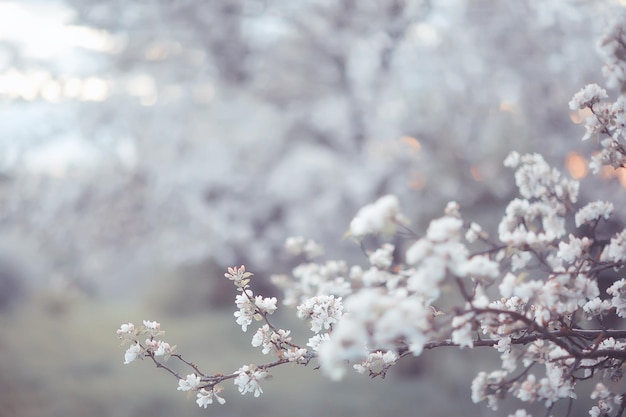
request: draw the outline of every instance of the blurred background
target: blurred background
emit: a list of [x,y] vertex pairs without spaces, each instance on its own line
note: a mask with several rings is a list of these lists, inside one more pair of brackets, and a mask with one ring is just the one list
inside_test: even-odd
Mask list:
[[[301,235],[324,243],[329,258],[365,262],[359,248],[342,238],[356,209],[386,193],[398,194],[416,232],[422,230],[450,199],[460,202],[464,215],[493,231],[507,201],[514,195],[512,175],[500,163],[511,150],[541,152],[555,166],[583,182],[581,203],[611,195],[619,208],[626,180],[611,170],[591,179],[584,165],[594,143],[582,143],[584,112],[569,112],[567,102],[584,84],[602,81],[596,44],[607,24],[620,13],[626,2],[614,0],[276,0],[108,0],[17,0],[0,2],[0,416],[117,416],[242,415],[303,416],[502,415],[470,402],[470,382],[479,368],[492,369],[491,352],[427,352],[422,359],[404,362],[383,381],[358,376],[333,384],[311,368],[278,369],[259,400],[244,397],[227,385],[227,404],[203,411],[176,389],[176,380],[145,362],[124,366],[115,331],[123,321],[160,320],[167,340],[207,371],[229,373],[246,363],[263,361],[234,323],[234,287],[222,277],[227,266],[245,264],[255,275],[256,292],[277,295],[267,279],[271,273],[287,273],[294,264],[281,247],[287,236]],[[306,341],[306,326],[292,321],[287,310],[277,320],[297,327]]]

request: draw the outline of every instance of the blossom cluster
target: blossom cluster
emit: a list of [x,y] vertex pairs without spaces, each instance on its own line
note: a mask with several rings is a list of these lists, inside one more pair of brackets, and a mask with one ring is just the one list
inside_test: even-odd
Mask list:
[[[617,168],[626,167],[626,133],[624,129],[626,125],[626,96],[620,94],[614,102],[606,101],[608,95],[605,89],[596,84],[589,84],[575,94],[569,105],[571,110],[580,110],[589,109],[591,115],[586,119],[585,126],[586,132],[582,140],[591,138],[597,140],[601,146],[600,152],[592,156],[590,167],[593,172],[597,172],[605,165]],[[623,94],[626,86],[626,32],[622,21],[616,21],[608,30],[599,45],[599,49],[605,60],[603,71],[607,86],[611,88],[618,88]]]
[[[542,403],[549,411],[561,400],[570,405],[578,396],[578,382],[590,379],[598,380],[589,397],[597,403],[588,411],[591,416],[623,415],[626,405],[622,394],[604,384],[608,381],[616,388],[622,381],[626,347],[626,332],[619,327],[619,318],[626,317],[626,231],[605,226],[614,214],[614,204],[599,200],[582,205],[578,203],[579,183],[562,175],[539,155],[511,153],[503,164],[513,170],[519,195],[509,203],[493,237],[479,223],[464,221],[459,204],[450,201],[439,218],[432,220],[422,235],[410,230],[397,196],[386,195],[360,209],[351,222],[348,235],[365,251],[367,263],[351,265],[343,260],[314,260],[325,252],[319,244],[301,237],[287,239],[285,246],[290,253],[307,258],[287,275],[275,275],[271,280],[284,292],[283,305],[294,308],[297,317],[307,322],[311,333],[305,345],[294,342],[291,331],[275,327],[270,318],[277,309],[277,298],[256,295],[251,286],[251,274],[244,266],[229,268],[225,275],[236,287],[234,319],[243,331],[259,322],[250,344],[273,358],[264,365],[246,364],[230,374],[204,374],[160,339],[160,323],[147,321],[138,329],[131,323],[123,324],[117,332],[120,339],[131,344],[125,354],[125,364],[146,357],[178,378],[178,390],[196,392],[197,404],[203,408],[215,401],[225,403],[220,394],[225,380],[232,379],[240,394],[252,393],[256,398],[264,392],[260,383],[270,378],[270,368],[288,363],[306,365],[315,357],[323,374],[339,380],[351,369],[359,373],[381,378],[406,355],[420,356],[427,350],[445,346],[472,349],[482,347],[493,349],[499,356],[499,369],[479,372],[471,384],[471,398],[495,410],[507,395],[524,403]],[[590,108],[593,116],[587,125],[588,135],[605,135],[599,156],[591,164],[622,166],[626,160],[623,143],[624,95],[611,105],[604,103],[608,93],[597,85],[589,85],[575,95],[570,104],[571,109]],[[603,46],[614,51],[624,47],[623,31],[613,28]],[[163,363],[172,356],[192,368],[193,373],[181,376]],[[407,242],[384,242],[400,229],[417,238]],[[614,82],[623,83],[622,68],[615,61],[609,71]],[[365,241],[368,236],[376,236],[384,241],[378,248],[366,248]],[[522,407],[511,416],[531,417]],[[599,282],[600,275],[613,277],[609,285]]]

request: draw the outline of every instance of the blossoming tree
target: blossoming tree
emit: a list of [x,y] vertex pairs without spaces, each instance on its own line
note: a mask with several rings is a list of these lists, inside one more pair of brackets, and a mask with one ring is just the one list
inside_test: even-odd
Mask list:
[[[286,364],[307,365],[316,360],[322,373],[333,379],[341,379],[349,368],[372,377],[382,377],[406,356],[417,356],[430,349],[445,347],[494,349],[500,357],[500,369],[479,372],[471,384],[471,400],[497,410],[499,400],[509,395],[524,403],[542,402],[549,411],[559,402],[565,402],[567,415],[571,415],[579,381],[594,380],[595,386],[588,395],[597,403],[588,411],[591,416],[621,416],[626,408],[625,387],[619,388],[626,356],[626,335],[617,318],[626,317],[626,278],[618,279],[626,262],[626,230],[615,231],[606,225],[615,208],[609,201],[595,201],[582,206],[577,204],[579,184],[548,165],[541,155],[511,153],[503,163],[514,171],[519,196],[509,202],[495,236],[490,236],[481,225],[463,219],[459,205],[451,201],[441,217],[432,221],[422,236],[412,231],[396,197],[389,194],[358,210],[346,234],[361,246],[369,265],[349,265],[343,260],[313,261],[324,253],[317,243],[298,237],[286,240],[286,250],[308,259],[293,270],[292,276],[274,276],[272,281],[284,291],[283,305],[295,307],[296,315],[307,322],[312,333],[308,341],[296,342],[288,329],[279,328],[271,321],[279,300],[255,294],[252,275],[244,266],[229,268],[225,275],[235,286],[236,322],[244,332],[254,330],[251,343],[271,359],[262,365],[245,364],[230,374],[207,373],[175,351],[175,347],[161,339],[160,323],[146,320],[141,326],[124,323],[116,333],[127,347],[124,364],[146,357],[178,380],[178,390],[193,392],[200,407],[226,402],[221,393],[230,379],[241,394],[252,393],[256,398],[264,392],[261,385],[274,367]],[[621,92],[614,102],[608,101],[608,91],[595,84],[588,85],[575,95],[569,105],[572,110],[589,109],[584,139],[597,139],[600,149],[589,164],[596,173],[602,166],[626,167],[626,94],[626,24],[612,26],[600,45],[606,57],[607,86]],[[400,236],[410,242],[403,255],[387,240]],[[598,280],[601,274],[613,270],[616,277],[603,292]],[[166,363],[172,357],[189,367],[189,374],[180,374]],[[369,247],[367,237],[374,235],[386,242],[379,247]],[[513,416],[530,416],[522,407]]]

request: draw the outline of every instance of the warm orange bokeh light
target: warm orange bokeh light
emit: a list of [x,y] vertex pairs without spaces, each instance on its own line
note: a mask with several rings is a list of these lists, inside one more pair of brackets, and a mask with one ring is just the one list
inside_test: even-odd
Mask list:
[[615,174],[617,177],[620,183],[623,187],[626,187],[626,169],[622,168],[619,168],[615,170]]
[[582,109],[574,111],[570,113],[570,118],[575,124],[579,124],[583,122],[589,117],[592,115],[591,110],[588,108],[584,108],[586,109]]
[[601,168],[600,174],[603,178],[608,179],[617,178],[617,179],[622,187],[626,187],[626,169],[622,168],[615,168],[611,166],[605,165]]
[[408,136],[401,136],[401,141],[406,144],[413,149],[413,150],[418,151],[421,149],[421,145],[419,141],[416,138]]
[[574,152],[570,152],[566,158],[566,166],[570,174],[573,179],[578,180],[583,178],[587,176],[588,172],[588,165],[586,160],[583,156],[578,153]]
[[473,166],[471,167],[470,168],[470,173],[475,181],[482,181],[484,177],[477,166]]
[[409,183],[408,185],[410,189],[418,190],[423,188],[426,184],[426,179],[424,175],[418,172],[415,172],[415,171],[410,174]]
[[517,112],[517,109],[515,105],[511,102],[506,101],[502,101],[499,106],[499,110],[502,112],[515,113]]

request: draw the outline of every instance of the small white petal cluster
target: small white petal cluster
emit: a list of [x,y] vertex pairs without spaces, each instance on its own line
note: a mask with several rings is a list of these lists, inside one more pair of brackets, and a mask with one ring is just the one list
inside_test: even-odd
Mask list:
[[383,351],[370,352],[365,359],[361,363],[352,365],[353,367],[358,373],[363,374],[366,372],[373,376],[378,374],[383,375],[389,367],[395,364],[398,359],[398,357],[396,353],[392,351],[382,352]]
[[610,262],[619,263],[626,261],[626,230],[623,230],[612,237],[608,246],[606,246],[602,252],[600,259],[602,261],[606,261]]
[[141,354],[143,349],[142,348],[138,343],[133,343],[126,351],[124,357],[124,364],[128,364],[132,362],[138,358]]
[[609,415],[619,409],[622,404],[623,399],[623,395],[618,395],[612,392],[602,383],[597,383],[593,391],[589,397],[593,400],[597,400],[597,404],[590,409],[589,414],[592,417],[599,417]]
[[390,268],[393,262],[393,253],[395,249],[395,246],[389,243],[385,243],[384,245],[377,249],[369,255],[369,261],[371,265],[377,268],[382,269],[386,269]]
[[195,374],[188,374],[185,379],[179,379],[178,386],[177,390],[184,391],[193,391],[197,390],[201,382],[201,378]]
[[[576,94],[570,103],[570,108],[574,110],[588,108],[592,114],[585,122],[585,133],[583,140],[591,138],[596,139],[601,145],[600,151],[593,156],[589,165],[593,173],[597,173],[603,165],[617,168],[626,166],[626,97],[622,94],[613,103],[605,101],[608,97],[607,92],[596,84],[590,84]],[[606,78],[607,87],[618,88],[621,92],[626,91],[626,46],[623,19],[611,26],[600,43],[600,51],[604,56],[606,64],[603,69],[603,74]]]
[[473,327],[474,324],[473,319],[473,315],[466,316],[455,316],[452,321],[452,327],[453,329],[451,338],[453,343],[457,344],[460,348],[467,347],[472,348],[475,341],[473,341],[475,333]]
[[341,318],[343,313],[342,297],[336,298],[332,295],[321,295],[307,299],[297,307],[297,314],[300,319],[309,319],[311,322],[311,331],[318,333],[323,329],[328,331],[333,324],[338,322]]
[[604,58],[605,66],[601,69],[606,80],[607,87],[621,89],[626,82],[626,63],[625,58],[626,46],[626,34],[622,23],[618,20],[611,25],[607,31],[606,35],[601,40],[599,44],[599,49]]
[[607,294],[611,295],[612,297],[610,301],[612,307],[616,309],[616,312],[619,317],[626,317],[626,279],[621,279],[613,283],[607,290]]
[[575,94],[573,98],[569,103],[569,108],[572,110],[585,109],[583,108],[591,107],[595,104],[608,97],[607,92],[597,84],[588,84],[577,93]]
[[153,352],[154,356],[168,356],[173,353],[173,349],[170,344],[161,340],[150,339],[146,339],[145,344],[147,348]]
[[266,298],[259,296],[254,297],[252,290],[248,289],[244,289],[241,294],[237,294],[236,297],[235,303],[239,310],[234,313],[237,324],[241,325],[243,332],[247,331],[247,327],[252,323],[253,319],[261,320],[264,314],[272,314],[277,308],[276,304],[278,300],[274,297]]
[[245,290],[240,294],[236,295],[235,305],[240,309],[234,313],[236,320],[237,324],[240,325],[243,331],[247,331],[247,327],[252,323],[253,318],[258,315],[255,304],[251,299],[253,296],[252,290]]
[[299,304],[311,297],[318,295],[332,295],[339,297],[349,294],[351,290],[350,284],[347,279],[350,274],[346,261],[331,261],[320,263],[309,262],[298,265],[292,272],[292,276],[278,275],[272,276],[272,282],[284,291],[283,304],[290,306]]
[[287,238],[284,245],[287,252],[293,255],[298,255],[303,254],[309,259],[313,259],[323,255],[324,251],[323,246],[312,240],[307,240],[303,237],[300,236],[296,237],[291,237]]
[[578,196],[579,182],[562,178],[560,173],[556,169],[550,168],[541,155],[536,154],[520,155],[513,151],[505,161],[505,165],[512,168],[516,168],[515,177],[522,198],[516,198],[509,203],[506,209],[506,213],[499,226],[498,231],[500,240],[509,245],[519,248],[529,247],[537,250],[545,247],[565,234],[565,224],[564,215],[568,204],[575,203]]
[[222,390],[220,386],[218,392],[218,389],[207,390],[203,388],[198,391],[197,396],[196,402],[198,406],[206,409],[208,405],[212,404],[214,399],[218,401],[221,404],[225,404],[225,399],[217,394]]
[[583,257],[583,255],[587,253],[592,243],[592,242],[588,237],[578,238],[571,234],[570,233],[568,242],[563,241],[559,242],[557,254],[557,257],[563,260],[567,264],[572,264]]
[[356,238],[361,238],[371,234],[391,235],[395,232],[397,225],[406,223],[406,219],[400,210],[398,198],[393,195],[387,195],[380,198],[375,202],[361,208],[353,219],[350,224],[350,235]]
[[264,392],[258,382],[265,379],[269,376],[268,372],[254,365],[245,365],[234,372],[237,376],[234,380],[235,385],[241,394],[252,393],[256,397],[258,397]]
[[[131,343],[125,353],[124,360],[124,364],[129,364],[137,359],[141,359],[146,356],[163,356],[166,361],[174,352],[176,346],[171,346],[166,341],[155,339],[165,333],[160,330],[160,323],[154,321],[144,320],[143,325],[138,328],[132,323],[123,323],[116,332],[120,340],[122,340],[122,345]],[[143,345],[139,342],[139,336],[148,336]]]
[[608,220],[614,210],[613,204],[609,202],[599,201],[594,201],[596,202],[591,202],[579,209],[575,216],[575,221],[576,227],[580,227],[584,224],[589,224],[597,221],[601,219]]
[[[283,354],[283,349],[291,343],[290,331],[282,329],[273,330],[268,324],[266,324],[259,328],[253,337],[251,342],[252,346],[257,347],[262,346],[262,353],[266,355],[271,353],[278,356]],[[306,349],[300,352],[301,356],[306,354]]]

